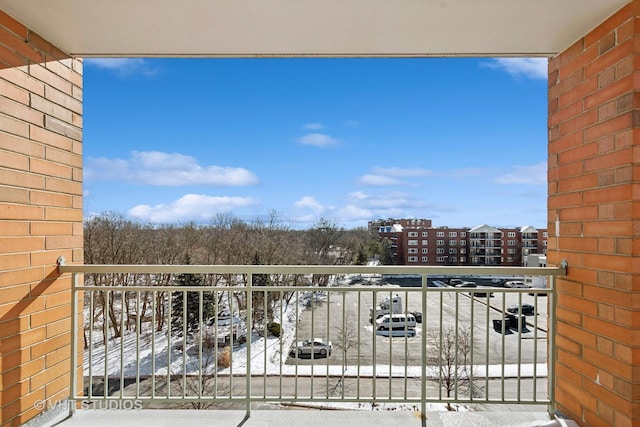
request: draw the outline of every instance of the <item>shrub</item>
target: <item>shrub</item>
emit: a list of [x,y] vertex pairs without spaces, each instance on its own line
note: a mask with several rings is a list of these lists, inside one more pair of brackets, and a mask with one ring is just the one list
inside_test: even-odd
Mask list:
[[281,333],[281,327],[280,323],[272,322],[268,324],[267,328],[270,334],[276,337],[279,337]]
[[219,354],[217,363],[219,368],[229,368],[231,365],[231,350],[229,346],[225,346],[220,354]]

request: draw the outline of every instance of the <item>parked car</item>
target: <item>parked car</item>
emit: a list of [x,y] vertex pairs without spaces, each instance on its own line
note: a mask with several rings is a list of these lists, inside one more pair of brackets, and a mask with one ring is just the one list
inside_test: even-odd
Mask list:
[[460,288],[473,288],[477,287],[476,283],[474,282],[466,281],[455,285],[455,287]]
[[330,356],[332,351],[332,345],[331,341],[328,341],[321,338],[313,338],[306,340],[297,342],[290,350],[290,357],[296,357],[307,356],[314,357],[318,355],[324,357]]
[[525,303],[520,306],[517,304],[512,305],[507,308],[508,313],[527,315],[534,315],[535,313],[535,308],[533,305]]
[[411,329],[415,329],[417,322],[415,317],[411,314],[394,314],[392,315],[386,315],[376,320],[376,324],[377,330],[392,330]]
[[494,297],[494,293],[493,292],[479,291],[470,291],[469,294],[476,297],[486,297],[488,293],[489,295],[489,297]]
[[507,281],[506,283],[505,281],[504,287],[509,288],[529,288],[530,286],[521,281]]
[[417,334],[415,329],[398,329],[394,330],[394,329],[389,330],[385,329],[381,329],[376,331],[376,334],[381,336],[390,337],[413,337]]
[[411,313],[415,318],[417,323],[422,323],[422,312],[416,311],[412,311]]

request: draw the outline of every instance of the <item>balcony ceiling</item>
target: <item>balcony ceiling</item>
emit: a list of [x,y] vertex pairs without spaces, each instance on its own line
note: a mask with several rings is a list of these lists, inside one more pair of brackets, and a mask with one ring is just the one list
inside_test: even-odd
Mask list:
[[80,57],[103,56],[374,56],[380,55],[401,56],[551,56],[563,50],[631,0],[107,0],[0,0],[0,8],[66,52]]

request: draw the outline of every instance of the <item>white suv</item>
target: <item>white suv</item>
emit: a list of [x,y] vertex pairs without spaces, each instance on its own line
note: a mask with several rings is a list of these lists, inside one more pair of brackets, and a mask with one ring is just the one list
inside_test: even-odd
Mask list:
[[411,314],[387,314],[376,320],[376,325],[378,330],[393,330],[414,329],[417,324],[415,317]]

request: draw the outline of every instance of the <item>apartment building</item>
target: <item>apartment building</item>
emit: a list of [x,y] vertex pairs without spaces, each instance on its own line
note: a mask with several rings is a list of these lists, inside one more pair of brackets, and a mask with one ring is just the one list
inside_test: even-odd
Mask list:
[[454,266],[473,265],[506,266],[521,266],[529,254],[546,254],[547,240],[547,229],[537,229],[530,225],[517,228],[498,228],[483,224],[472,228],[468,227],[455,228],[446,226],[433,227],[431,219],[388,219],[369,222],[369,229],[377,234],[381,241],[388,239],[391,244],[396,265],[450,265]]

